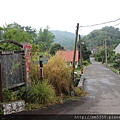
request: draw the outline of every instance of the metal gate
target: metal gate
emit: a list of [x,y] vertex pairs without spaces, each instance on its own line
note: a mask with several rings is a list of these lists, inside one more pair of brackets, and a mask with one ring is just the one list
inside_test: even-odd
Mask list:
[[24,57],[24,51],[4,51],[6,52],[1,52],[0,55],[1,71],[1,76],[2,84],[3,88],[9,88],[7,89],[13,88],[20,85],[25,83],[24,74],[24,60],[23,55]]
[[0,79],[2,88],[12,89],[13,88],[18,87],[25,84],[25,66],[24,51],[22,48],[23,48],[23,45],[14,41],[10,40],[3,40],[5,41],[0,41],[0,44],[7,43],[13,44],[16,45],[21,48],[21,51],[0,51]]

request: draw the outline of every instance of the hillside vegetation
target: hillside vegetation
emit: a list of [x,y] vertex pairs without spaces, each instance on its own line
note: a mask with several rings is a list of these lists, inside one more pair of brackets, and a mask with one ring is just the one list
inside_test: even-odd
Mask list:
[[64,31],[54,30],[50,31],[55,35],[54,43],[58,43],[62,45],[65,49],[69,50],[73,50],[74,46],[75,36],[75,34],[70,32]]
[[91,32],[91,33],[86,36],[85,35],[82,39],[85,43],[89,49],[90,50],[94,51],[94,52],[93,56],[94,54],[95,60],[96,60],[110,66],[110,67],[114,68],[119,71],[120,71],[120,54],[115,54],[114,50],[116,46],[117,46],[119,42],[120,44],[120,32],[119,28],[109,27],[103,27],[103,28],[99,30],[95,30]]
[[97,48],[101,48],[99,47],[104,46],[105,41],[106,39],[107,45],[108,47],[114,49],[115,46],[119,43],[120,43],[120,32],[119,28],[115,28],[111,26],[110,27],[106,26],[107,27],[103,27],[102,29],[92,31],[91,33],[86,36],[85,35],[82,39],[90,50]]

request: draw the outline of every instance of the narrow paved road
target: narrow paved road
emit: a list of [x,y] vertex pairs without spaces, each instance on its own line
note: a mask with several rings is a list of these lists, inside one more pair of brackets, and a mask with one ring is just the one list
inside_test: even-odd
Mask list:
[[91,59],[92,64],[87,67],[86,68],[84,76],[85,76],[84,91],[88,92],[89,94],[89,95],[85,97],[81,97],[77,100],[65,102],[64,104],[57,105],[53,107],[44,108],[39,110],[25,112],[21,112],[21,113],[32,114],[120,114],[120,75],[117,74],[113,72],[102,64],[94,61],[94,59]]
[[91,59],[92,64],[89,66],[87,68],[85,72],[85,79],[86,77],[85,84],[85,90],[89,92],[89,94],[86,99],[85,105],[80,106],[84,108],[85,109],[81,112],[84,113],[89,113],[96,114],[94,113],[103,114],[120,114],[120,75],[117,74],[113,72],[109,69],[107,68],[103,65],[99,63],[94,61],[94,59]]

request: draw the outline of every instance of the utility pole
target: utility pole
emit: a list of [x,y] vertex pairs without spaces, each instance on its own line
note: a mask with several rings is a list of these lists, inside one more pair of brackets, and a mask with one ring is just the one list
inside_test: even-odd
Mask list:
[[76,30],[76,34],[75,41],[74,50],[73,61],[73,65],[72,63],[73,67],[72,65],[73,69],[72,73],[73,75],[73,81],[74,79],[74,75],[75,63],[76,51],[77,42],[78,36],[79,27],[79,23],[77,23],[77,24],[76,28],[77,26]]
[[2,96],[2,84],[1,71],[1,62],[0,64],[0,102],[2,102],[3,101]]
[[80,61],[78,61],[81,69],[82,67],[82,47],[81,40],[81,36],[79,34],[79,58],[78,56],[79,60]]
[[107,67],[107,47],[106,38],[105,40],[105,63]]

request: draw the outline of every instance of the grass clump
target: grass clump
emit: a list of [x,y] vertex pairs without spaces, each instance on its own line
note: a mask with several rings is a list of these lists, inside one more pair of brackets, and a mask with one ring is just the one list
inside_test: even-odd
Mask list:
[[82,89],[78,87],[74,87],[73,90],[74,88],[75,96],[81,96],[83,92],[83,90]]
[[27,88],[27,93],[26,91],[27,95],[27,102],[30,103],[47,104],[46,105],[54,104],[56,102],[56,98],[55,91],[52,85],[48,84],[48,82],[46,81],[44,81],[41,83],[38,82],[38,84],[33,84]]

